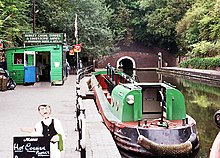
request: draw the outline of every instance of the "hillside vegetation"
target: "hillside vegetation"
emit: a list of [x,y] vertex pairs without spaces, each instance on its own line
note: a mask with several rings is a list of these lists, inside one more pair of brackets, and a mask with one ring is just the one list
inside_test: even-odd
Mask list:
[[[95,0],[91,1],[87,0],[83,1],[57,0],[36,0],[36,10],[39,10],[36,14],[36,32],[60,32],[67,33],[67,41],[72,46],[75,42],[74,35],[75,27],[74,29],[75,14],[78,14],[78,31],[79,41],[83,46],[83,51],[81,55],[87,56],[90,55],[98,57],[108,54],[114,51],[118,43],[122,43],[125,45],[131,45],[135,42],[140,42],[147,46],[156,46],[164,49],[173,54],[180,55],[185,55],[191,58],[217,58],[220,53],[220,0],[119,0]],[[3,40],[5,47],[22,46],[22,34],[25,32],[33,32],[33,0],[28,1],[24,0],[2,0],[0,3],[0,39]]]

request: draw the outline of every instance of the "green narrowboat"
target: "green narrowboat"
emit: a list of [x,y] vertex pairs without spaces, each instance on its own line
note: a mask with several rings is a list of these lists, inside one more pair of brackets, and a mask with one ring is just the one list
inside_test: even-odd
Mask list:
[[28,84],[38,82],[40,81],[49,82],[52,84],[63,84],[66,75],[65,74],[65,70],[64,66],[66,62],[66,52],[63,52],[63,45],[61,44],[44,44],[40,45],[36,45],[23,47],[14,48],[10,48],[6,49],[7,65],[8,71],[10,76],[14,79],[17,84]]
[[134,155],[138,157],[142,157],[151,156],[155,157],[162,156],[169,157],[176,156],[180,157],[193,154],[199,149],[198,133],[195,120],[190,116],[186,114],[186,108],[183,94],[175,88],[165,83],[138,83],[129,76],[121,72],[117,71],[114,67],[107,65],[107,70],[97,71],[92,75],[89,84],[90,88],[94,93],[96,104],[105,124],[112,134],[117,146],[122,150],[124,154]]

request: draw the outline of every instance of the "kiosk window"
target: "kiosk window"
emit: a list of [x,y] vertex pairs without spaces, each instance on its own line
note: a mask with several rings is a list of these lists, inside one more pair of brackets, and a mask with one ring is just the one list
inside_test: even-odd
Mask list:
[[14,55],[14,64],[24,64],[23,58],[24,60],[24,54],[22,53],[17,53],[15,54]]

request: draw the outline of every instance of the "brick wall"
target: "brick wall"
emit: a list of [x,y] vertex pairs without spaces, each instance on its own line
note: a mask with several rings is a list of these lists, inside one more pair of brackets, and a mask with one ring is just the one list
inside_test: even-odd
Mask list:
[[[136,68],[154,67],[157,67],[158,63],[158,55],[157,55],[160,50],[158,49],[153,52],[155,53],[142,52],[120,51],[114,54],[109,55],[104,57],[98,61],[96,66],[99,68],[105,68],[108,63],[109,63],[113,66],[116,67],[117,61],[121,58],[125,56],[127,56],[134,59],[134,60],[136,64]],[[164,66],[166,62],[168,65],[169,66],[176,66],[176,61],[175,57],[166,52],[164,52],[160,51],[163,53],[163,64]]]

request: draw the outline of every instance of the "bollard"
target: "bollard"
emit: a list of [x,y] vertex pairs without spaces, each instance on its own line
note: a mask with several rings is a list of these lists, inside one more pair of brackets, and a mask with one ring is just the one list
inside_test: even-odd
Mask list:
[[86,158],[86,149],[82,148],[80,154],[81,152],[81,158]]
[[183,117],[182,122],[182,126],[185,126],[186,125],[186,121]]

